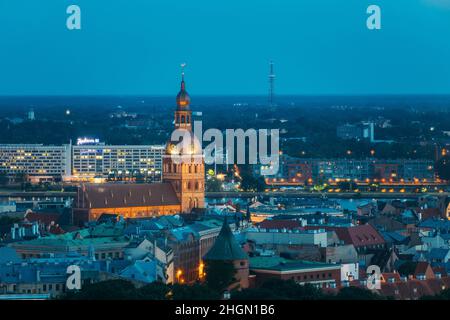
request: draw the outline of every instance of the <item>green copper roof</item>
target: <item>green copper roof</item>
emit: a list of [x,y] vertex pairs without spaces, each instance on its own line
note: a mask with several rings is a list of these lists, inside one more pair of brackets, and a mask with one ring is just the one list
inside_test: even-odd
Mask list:
[[216,260],[227,261],[248,259],[247,253],[245,253],[237,242],[230,228],[226,218],[225,218],[220,232],[212,247],[204,257],[204,260]]
[[250,269],[260,269],[278,271],[302,270],[317,269],[336,268],[340,268],[340,264],[331,264],[318,262],[299,260],[291,260],[287,259],[277,256],[271,257],[254,257],[250,258]]

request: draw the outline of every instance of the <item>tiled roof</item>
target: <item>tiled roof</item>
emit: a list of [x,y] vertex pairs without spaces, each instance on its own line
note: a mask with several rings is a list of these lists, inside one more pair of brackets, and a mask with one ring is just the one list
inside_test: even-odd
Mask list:
[[58,223],[61,216],[62,215],[58,213],[38,212],[29,212],[25,214],[25,219],[30,222],[37,222],[42,223],[46,225],[50,225],[52,222],[56,224]]
[[343,241],[347,244],[352,244],[356,247],[375,245],[384,244],[385,242],[382,236],[378,233],[376,229],[369,224],[364,225],[346,228],[334,228],[334,232],[335,231],[339,239]]
[[176,205],[180,204],[179,200],[171,184],[169,183],[155,183],[153,184],[103,184],[99,185],[95,184],[86,184],[81,187],[81,199],[75,202],[75,205],[84,208],[111,208],[130,207]]
[[416,267],[414,273],[415,276],[420,275],[422,275],[426,274],[428,268],[430,268],[430,267],[429,263],[423,261],[419,261],[416,265]]
[[420,212],[422,216],[422,219],[425,220],[431,218],[436,218],[440,217],[440,212],[439,208],[427,208],[425,209],[421,209]]

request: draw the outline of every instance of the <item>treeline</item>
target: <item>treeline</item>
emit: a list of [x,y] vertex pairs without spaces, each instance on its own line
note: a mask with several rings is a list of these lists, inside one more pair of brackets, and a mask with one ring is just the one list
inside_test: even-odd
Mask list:
[[[66,300],[218,300],[223,297],[220,291],[213,289],[205,283],[199,283],[191,285],[168,285],[158,282],[151,283],[137,289],[131,282],[124,280],[109,280],[84,286],[79,292],[70,292],[59,298]],[[369,290],[353,287],[342,288],[337,294],[326,294],[312,285],[308,284],[300,285],[291,280],[282,280],[274,279],[266,282],[260,287],[231,292],[231,300],[384,300],[385,298]]]

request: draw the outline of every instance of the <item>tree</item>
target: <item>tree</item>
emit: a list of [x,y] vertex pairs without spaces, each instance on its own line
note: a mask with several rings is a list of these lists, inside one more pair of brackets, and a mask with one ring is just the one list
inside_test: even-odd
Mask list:
[[221,192],[222,190],[222,182],[216,178],[215,177],[211,177],[206,180],[206,191],[209,192]]
[[221,293],[223,291],[231,284],[236,280],[234,278],[236,271],[232,262],[226,261],[212,260],[208,260],[210,261],[205,261],[206,283],[208,287],[216,291]]
[[326,298],[319,289],[310,284],[301,285],[292,280],[271,279],[266,281],[258,288],[245,289],[239,292],[234,292],[232,295],[232,299],[241,300],[311,300],[318,300]]
[[109,280],[105,281],[99,282],[92,284],[84,285],[80,291],[67,293],[62,299],[75,300],[133,300],[139,298],[138,292],[134,285],[130,282],[125,280]]
[[8,175],[4,172],[0,172],[0,185],[2,185],[2,186],[7,184],[9,180]]
[[265,181],[263,177],[264,176],[259,176],[255,177],[253,173],[252,167],[249,165],[243,165],[239,167],[239,169],[241,180],[241,187],[244,191],[263,192],[266,187]]
[[357,189],[357,184],[355,182],[351,181],[342,181],[337,183],[337,187],[341,189],[343,191],[352,191],[356,189]]
[[398,268],[398,271],[401,276],[406,276],[406,277],[415,273],[415,268],[416,270],[417,263],[412,261],[408,261],[404,263]]
[[161,282],[154,282],[140,288],[138,291],[138,295],[139,299],[152,300],[166,300],[168,295],[170,291],[170,287],[165,284]]
[[0,226],[5,226],[20,222],[22,220],[19,218],[6,216],[2,216],[1,218],[0,216]]
[[450,300],[450,289],[446,289],[440,292],[440,293],[433,296],[423,296],[419,299],[422,300]]
[[446,180],[450,180],[450,157],[448,156],[444,156],[436,163],[435,168],[437,175],[440,179]]
[[218,300],[221,296],[220,292],[217,291],[204,284],[199,284],[197,283],[192,285],[186,285],[176,284],[172,286],[172,292],[171,290],[173,300]]
[[345,287],[340,290],[338,294],[334,297],[332,298],[339,300],[380,300],[385,299],[378,294],[370,290],[357,287]]

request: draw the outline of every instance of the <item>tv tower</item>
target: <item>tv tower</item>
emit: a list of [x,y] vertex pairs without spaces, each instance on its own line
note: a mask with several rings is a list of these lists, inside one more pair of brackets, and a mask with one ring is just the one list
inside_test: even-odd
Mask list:
[[274,65],[273,61],[270,61],[269,66],[270,70],[269,75],[269,106],[270,110],[274,110],[275,106],[274,95],[275,74],[274,73]]

